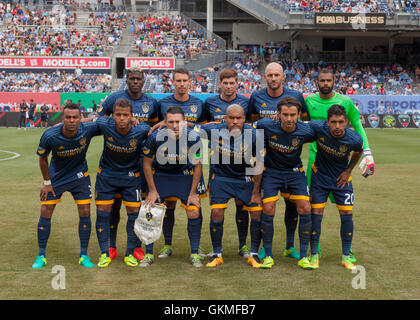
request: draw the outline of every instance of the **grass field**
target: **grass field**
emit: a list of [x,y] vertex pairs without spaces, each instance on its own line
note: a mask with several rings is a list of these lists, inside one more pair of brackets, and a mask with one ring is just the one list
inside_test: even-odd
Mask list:
[[[418,239],[420,227],[420,129],[398,129],[392,130],[370,129],[367,133],[376,164],[376,174],[368,179],[363,179],[356,168],[353,175],[355,194],[354,220],[355,224],[353,247],[359,265],[365,269],[366,289],[354,289],[351,282],[356,275],[341,267],[341,243],[339,233],[339,217],[335,206],[328,204],[323,222],[321,241],[323,253],[318,270],[308,271],[299,268],[296,261],[282,257],[282,251],[285,241],[285,230],[283,221],[284,203],[279,201],[275,224],[274,248],[275,266],[270,270],[257,270],[248,266],[245,260],[237,255],[237,233],[234,218],[234,202],[230,202],[226,213],[223,242],[225,264],[215,269],[203,268],[197,269],[188,264],[189,244],[186,229],[186,217],[182,208],[177,208],[174,235],[174,255],[168,259],[156,261],[152,268],[128,268],[120,257],[113,261],[108,269],[85,269],[78,265],[79,243],[77,230],[78,218],[76,208],[70,194],[65,194],[52,219],[52,228],[47,249],[48,265],[39,271],[30,268],[38,251],[36,232],[40,206],[39,193],[42,179],[38,166],[36,150],[42,130],[19,131],[15,129],[0,128],[0,149],[21,154],[17,158],[0,162],[0,200],[1,216],[0,220],[2,253],[0,261],[0,300],[25,299],[40,299],[44,300],[65,299],[85,300],[102,299],[134,299],[138,300],[159,299],[233,299],[420,299],[420,280],[418,276],[420,261]],[[88,163],[93,185],[102,147],[102,137],[93,140],[88,153]],[[209,212],[208,198],[202,202],[204,219],[201,245],[211,251],[209,231]],[[96,212],[92,205],[92,232],[88,254],[96,264],[100,252],[94,227]],[[56,264],[65,267],[65,290],[53,290],[52,283],[56,274],[51,272]],[[123,209],[118,238],[120,255],[125,252],[126,233],[125,228],[126,216]],[[12,155],[0,150],[0,161]],[[163,244],[163,236],[154,249],[159,250]],[[307,147],[302,158],[307,159]]]

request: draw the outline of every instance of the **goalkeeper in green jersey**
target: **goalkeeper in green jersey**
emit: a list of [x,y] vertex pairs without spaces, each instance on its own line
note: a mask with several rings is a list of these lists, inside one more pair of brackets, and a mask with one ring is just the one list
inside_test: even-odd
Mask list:
[[[362,175],[366,178],[374,174],[375,167],[373,158],[365,131],[360,121],[360,117],[359,112],[350,98],[333,91],[334,85],[334,72],[330,69],[322,69],[319,73],[317,83],[320,92],[307,96],[305,100],[310,118],[310,120],[317,120],[322,121],[327,119],[327,112],[330,106],[335,104],[342,105],[345,109],[349,121],[357,133],[362,137],[363,143],[363,157],[358,168],[362,170]],[[308,181],[308,186],[310,186],[312,166],[315,160],[317,150],[316,141],[310,145],[310,150],[307,169],[306,173]],[[336,203],[333,197],[330,193],[330,199],[332,203]],[[356,261],[352,253],[350,253],[354,264]]]

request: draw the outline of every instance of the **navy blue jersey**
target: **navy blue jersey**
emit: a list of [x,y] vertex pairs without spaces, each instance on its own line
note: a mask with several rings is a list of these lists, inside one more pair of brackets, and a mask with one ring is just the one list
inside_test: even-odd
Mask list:
[[248,110],[248,114],[247,118],[252,120],[252,116],[258,116],[258,119],[274,116],[278,111],[277,105],[280,100],[285,97],[291,97],[295,98],[301,102],[302,106],[301,117],[304,117],[308,115],[308,111],[303,95],[299,91],[283,87],[283,93],[278,97],[271,97],[268,93],[266,88],[261,89],[252,93],[249,102]]
[[131,176],[139,172],[139,165],[142,142],[146,139],[150,127],[143,123],[131,128],[129,132],[125,135],[120,135],[117,131],[114,119],[111,117],[101,117],[95,122],[104,136],[104,147],[99,166],[101,174],[113,177],[118,177]]
[[237,94],[235,99],[229,102],[222,99],[220,95],[211,96],[205,100],[204,106],[206,117],[207,122],[225,122],[224,117],[226,113],[226,110],[230,105],[235,104],[241,105],[244,110],[245,117],[247,115],[248,109],[249,99],[243,95]]
[[177,106],[181,108],[184,112],[185,120],[192,123],[202,123],[206,122],[204,109],[204,104],[202,100],[194,96],[190,95],[188,100],[184,102],[179,101],[175,99],[174,94],[167,96],[158,101],[159,120],[164,120],[166,111],[172,106]]
[[51,182],[54,187],[69,183],[82,178],[87,175],[88,167],[86,160],[86,154],[92,137],[102,134],[95,123],[82,122],[79,126],[76,136],[71,138],[65,137],[62,132],[63,124],[46,130],[41,137],[37,151],[37,155],[42,157],[47,156],[51,151],[52,157],[49,166],[49,173]]
[[150,158],[154,159],[153,164],[153,168],[158,172],[163,172],[171,174],[186,174],[194,168],[193,159],[201,159],[201,154],[202,148],[200,136],[192,129],[188,128],[184,128],[178,140],[173,139],[168,136],[168,130],[166,127],[159,131],[154,131],[147,139],[144,146],[143,151],[144,156]]
[[98,114],[102,116],[106,115],[108,116],[113,113],[113,107],[116,101],[120,99],[126,99],[130,101],[132,105],[133,109],[133,116],[137,118],[139,122],[144,122],[149,124],[158,121],[158,113],[157,100],[150,95],[142,94],[140,98],[136,100],[132,99],[129,94],[127,89],[114,92],[106,98],[102,105],[98,110]]
[[349,160],[349,155],[352,151],[359,152],[363,152],[363,141],[360,135],[352,129],[345,128],[345,135],[341,138],[335,138],[331,135],[329,127],[326,121],[314,121],[309,123],[316,133],[317,154],[314,165],[319,172],[328,176],[336,178],[344,171],[348,168]]
[[[206,135],[210,142],[211,153],[210,162],[210,172],[216,175],[242,179],[246,179],[247,169],[253,167],[255,163],[255,158],[262,162],[263,147],[264,143],[258,144],[257,141],[257,131],[250,125],[244,124],[244,128],[242,135],[235,137],[230,136],[226,123],[220,123],[216,124],[210,124],[201,126],[200,129],[205,131]],[[257,150],[259,145],[262,150]]]
[[290,133],[285,132],[281,127],[281,121],[277,122],[270,118],[266,118],[259,120],[256,124],[256,129],[264,129],[264,139],[266,151],[265,160],[265,167],[285,171],[298,171],[302,166],[301,155],[303,144],[309,142],[313,142],[315,139],[315,133],[310,125],[302,121],[298,121],[294,132]]

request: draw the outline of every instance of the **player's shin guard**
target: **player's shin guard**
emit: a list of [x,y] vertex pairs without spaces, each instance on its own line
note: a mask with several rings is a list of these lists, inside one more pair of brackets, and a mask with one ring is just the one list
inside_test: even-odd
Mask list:
[[37,233],[39,250],[39,256],[43,255],[45,258],[46,254],[46,248],[51,228],[51,219],[49,218],[40,217],[39,220],[37,229]]
[[261,220],[253,219],[251,219],[250,227],[251,245],[250,252],[253,253],[258,253],[259,248],[261,240]]
[[87,255],[87,251],[90,238],[91,230],[91,221],[90,216],[86,216],[88,217],[80,217],[79,220],[79,226],[78,230],[80,242],[80,256],[85,255]]
[[109,256],[109,225],[110,225],[109,221],[110,213],[105,211],[97,210],[96,229],[97,236],[100,248],[102,254],[105,253]]
[[235,219],[237,227],[239,243],[239,249],[241,249],[246,243],[248,233],[249,221],[249,216],[248,211],[243,210],[243,206],[241,205],[237,205],[236,208],[236,214]]
[[300,255],[299,259],[301,259],[308,256],[307,255],[308,247],[310,242],[311,236],[312,227],[311,216],[310,214],[303,214],[299,215],[299,231],[298,229],[299,234],[300,250]]
[[135,248],[137,243],[137,237],[134,231],[134,223],[138,216],[138,212],[134,212],[136,213],[131,213],[127,215],[126,231],[127,235],[127,239],[126,256],[133,254]]
[[211,219],[210,224],[210,232],[213,249],[213,253],[216,254],[221,254],[222,252],[222,248],[223,228],[224,220],[216,221],[215,221]]
[[296,206],[296,204],[291,202],[287,200],[285,200],[285,212],[284,221],[286,229],[286,249],[288,249],[292,247],[294,247],[294,242],[295,234],[298,222],[298,214]]
[[323,216],[322,214],[316,214],[312,213],[311,215],[312,225],[312,231],[310,243],[311,243],[311,255],[314,255],[318,253],[318,246],[321,233],[321,227]]
[[194,219],[188,218],[188,220],[187,229],[190,242],[191,252],[191,254],[198,254],[201,235],[201,221],[200,217]]
[[340,232],[342,243],[342,254],[346,256],[350,255],[350,250],[352,242],[353,232],[353,225],[352,214],[342,214],[341,216],[340,214],[341,223],[341,227]]
[[263,245],[266,255],[266,256],[273,257],[272,250],[272,245],[274,230],[273,219],[274,221],[274,216],[267,215],[263,213],[262,212],[261,229],[262,235]]
[[163,222],[162,231],[164,236],[165,244],[166,245],[172,245],[172,239],[173,231],[175,220],[175,214],[174,216],[175,209],[167,209],[165,213],[165,216]]
[[109,243],[109,247],[116,248],[116,242],[117,236],[118,226],[120,219],[120,214],[121,202],[120,198],[115,199],[115,200],[111,210],[109,222],[110,224],[110,232]]

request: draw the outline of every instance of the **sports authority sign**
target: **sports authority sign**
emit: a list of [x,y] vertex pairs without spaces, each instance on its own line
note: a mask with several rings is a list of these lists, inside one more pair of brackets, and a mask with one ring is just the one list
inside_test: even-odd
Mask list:
[[82,69],[89,69],[93,70],[100,69],[108,70],[111,69],[111,59],[107,57],[39,57],[13,56],[15,57],[7,56],[0,56],[0,70],[3,69],[75,69],[78,67]]
[[137,67],[147,70],[171,70],[175,69],[175,58],[171,57],[164,57],[160,58],[152,57],[128,57],[126,60],[126,68]]

